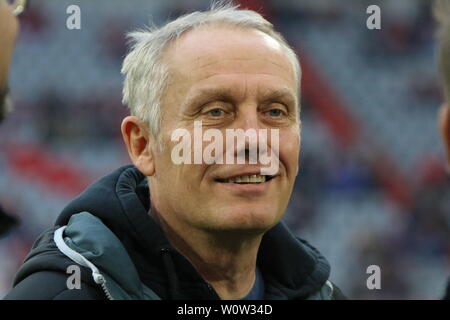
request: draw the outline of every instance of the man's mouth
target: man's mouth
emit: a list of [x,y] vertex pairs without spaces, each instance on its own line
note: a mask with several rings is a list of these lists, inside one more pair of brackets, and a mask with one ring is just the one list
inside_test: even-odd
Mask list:
[[216,179],[217,182],[225,183],[246,184],[258,184],[263,183],[269,181],[275,177],[273,176],[252,174],[254,175],[242,175],[229,178],[225,179]]

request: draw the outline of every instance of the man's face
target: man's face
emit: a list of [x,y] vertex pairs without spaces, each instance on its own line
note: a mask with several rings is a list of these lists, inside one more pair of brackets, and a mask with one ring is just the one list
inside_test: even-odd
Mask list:
[[[256,30],[244,30],[217,26],[198,29],[187,33],[169,47],[165,58],[171,73],[162,103],[163,120],[160,134],[163,147],[162,152],[154,148],[155,175],[150,178],[151,202],[169,224],[213,231],[265,231],[280,221],[287,206],[298,170],[298,161],[300,145],[300,133],[297,113],[296,80],[292,65],[277,42],[270,37]],[[223,134],[225,147],[225,129],[268,129],[269,145],[274,144],[270,139],[270,129],[276,129],[279,133],[279,168],[269,181],[257,184],[242,184],[226,181],[234,176],[260,174],[261,164],[204,164],[175,164],[171,157],[172,149],[179,142],[171,141],[172,132],[179,128],[186,128],[194,138],[194,121],[202,121],[203,132],[211,128],[220,130]],[[192,148],[194,143],[203,143],[203,150],[210,142],[192,141]]]

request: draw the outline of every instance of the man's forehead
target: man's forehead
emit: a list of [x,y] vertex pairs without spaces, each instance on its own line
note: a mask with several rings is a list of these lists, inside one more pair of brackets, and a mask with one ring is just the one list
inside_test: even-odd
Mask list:
[[268,35],[258,30],[226,27],[220,26],[205,26],[186,33],[177,40],[168,48],[166,60],[175,72],[189,74],[194,71],[203,71],[209,68],[236,68],[236,70],[242,70],[242,68],[248,68],[265,66],[279,69],[283,72],[293,72],[291,64],[287,58],[280,44],[274,39]]
[[184,94],[184,101],[190,101],[194,98],[217,97],[223,97],[224,100],[232,99],[238,101],[244,98],[248,94],[255,94],[263,100],[267,96],[282,96],[297,100],[297,90],[293,75],[289,72],[280,72],[280,66],[272,64],[263,58],[259,61],[240,59],[223,59],[199,68],[191,69],[191,73],[184,70],[177,70],[175,76],[171,76],[168,81],[168,87],[172,87],[178,94]]
[[243,97],[243,89],[256,93],[259,97],[264,96],[266,91],[271,94],[281,88],[288,88],[297,99],[297,81],[293,66],[278,43],[274,44],[271,37],[257,30],[218,28],[211,28],[201,27],[182,36],[168,48],[165,56],[170,75],[167,82],[167,89],[164,101],[177,104],[184,104],[191,100],[186,97],[198,97],[202,87],[213,87],[219,91],[232,90],[235,96]]

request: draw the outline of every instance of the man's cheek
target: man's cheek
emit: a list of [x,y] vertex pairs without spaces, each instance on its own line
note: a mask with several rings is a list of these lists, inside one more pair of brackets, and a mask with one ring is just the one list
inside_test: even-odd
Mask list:
[[287,174],[290,175],[292,171],[294,177],[297,175],[299,167],[298,162],[300,150],[300,135],[294,133],[296,132],[291,132],[291,134],[285,134],[280,137],[280,160],[287,165],[286,166]]

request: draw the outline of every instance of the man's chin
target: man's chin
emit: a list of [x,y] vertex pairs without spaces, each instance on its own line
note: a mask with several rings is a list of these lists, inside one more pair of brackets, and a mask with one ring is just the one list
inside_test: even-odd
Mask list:
[[213,224],[212,229],[226,231],[257,233],[262,233],[270,229],[280,221],[282,216],[276,209],[270,209],[265,206],[260,207],[256,206],[233,206],[227,205],[216,212],[216,221],[211,224]]

